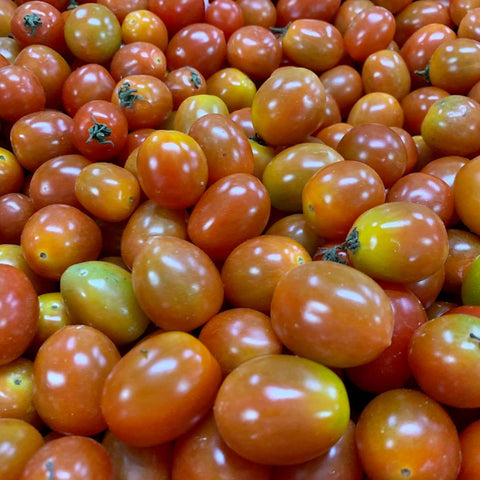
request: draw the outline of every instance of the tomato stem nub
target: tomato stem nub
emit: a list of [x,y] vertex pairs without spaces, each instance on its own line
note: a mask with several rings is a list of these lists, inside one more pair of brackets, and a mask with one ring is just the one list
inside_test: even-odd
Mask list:
[[331,261],[342,264],[347,264],[347,262],[340,257],[338,253],[339,251],[355,253],[360,246],[358,229],[354,227],[347,237],[345,241],[340,245],[336,245],[330,248],[319,248],[314,257],[321,256],[321,260],[326,261]]
[[35,34],[37,29],[42,25],[42,21],[40,17],[40,16],[35,13],[24,15],[23,24],[28,30],[29,28],[29,35],[33,35]]
[[76,0],[70,0],[69,3],[69,4],[66,8],[66,10],[72,10],[79,6]]
[[415,74],[423,77],[425,81],[429,84],[431,84],[430,75],[430,67],[428,63],[425,68],[422,70],[415,70],[414,72]]
[[475,341],[480,341],[480,337],[473,333],[470,333],[469,336],[472,339],[477,340]]
[[253,141],[254,141],[260,145],[265,146],[267,146],[267,143],[256,133],[252,136],[248,138]]
[[45,464],[45,466],[49,474],[48,480],[54,480],[55,478],[55,474],[53,462],[51,460],[47,460]]
[[270,27],[269,30],[275,35],[279,37],[281,37],[285,36],[286,33],[292,22],[290,21],[283,27]]
[[141,95],[137,95],[138,89],[132,89],[128,81],[124,81],[118,90],[118,96],[120,103],[121,107],[132,108],[136,100],[146,100]]
[[194,87],[194,88],[198,89],[201,87],[202,83],[202,81],[200,77],[196,71],[190,67],[187,66],[190,72],[190,80]]
[[112,132],[106,124],[99,124],[91,112],[91,117],[95,124],[88,129],[89,137],[86,141],[86,144],[94,140],[98,141],[101,144],[110,144],[114,147],[114,143],[110,140],[106,140],[106,137],[110,136]]
[[411,474],[410,469],[406,468],[402,468],[401,471],[401,475],[406,478],[410,477]]

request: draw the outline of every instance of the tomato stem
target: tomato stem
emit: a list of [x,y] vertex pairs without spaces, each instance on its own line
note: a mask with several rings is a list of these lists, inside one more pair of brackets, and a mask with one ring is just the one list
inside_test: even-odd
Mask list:
[[272,33],[278,37],[282,37],[285,36],[286,33],[292,22],[290,21],[283,27],[270,27],[269,29]]
[[314,257],[321,256],[321,260],[326,261],[331,261],[342,264],[347,264],[347,262],[340,257],[338,253],[339,251],[355,253],[360,246],[358,229],[354,227],[347,237],[345,241],[340,245],[336,245],[330,248],[324,248],[326,247],[319,248]]
[[75,9],[79,5],[76,0],[69,0],[69,4],[66,8],[66,10],[70,10]]
[[406,478],[409,478],[411,474],[411,473],[410,469],[406,468],[402,468],[401,471],[401,475]]
[[480,341],[480,337],[473,333],[471,333],[470,332],[469,337],[477,341]]
[[106,124],[99,124],[91,112],[91,117],[95,124],[88,129],[89,137],[86,141],[86,144],[94,140],[98,141],[101,144],[110,144],[114,147],[114,143],[110,140],[106,140],[106,137],[110,136],[112,132]]
[[136,100],[146,100],[145,98],[137,94],[138,90],[136,89],[132,89],[128,81],[124,81],[118,90],[118,96],[120,103],[121,107],[132,108]]
[[198,74],[194,69],[188,66],[187,67],[190,72],[190,80],[194,87],[194,88],[198,89],[201,87],[202,83],[201,77]]
[[260,145],[265,146],[267,146],[266,142],[256,133],[252,136],[248,138],[253,141],[254,141]]
[[42,21],[40,17],[40,16],[35,13],[24,15],[23,24],[29,31],[29,35],[33,35],[35,34],[37,29],[42,25]]
[[425,68],[422,70],[415,70],[414,72],[415,74],[423,77],[425,81],[429,84],[431,84],[430,75],[430,67],[428,63]]
[[47,460],[45,464],[45,466],[49,474],[48,480],[54,480],[55,476],[54,466],[52,461],[51,460]]

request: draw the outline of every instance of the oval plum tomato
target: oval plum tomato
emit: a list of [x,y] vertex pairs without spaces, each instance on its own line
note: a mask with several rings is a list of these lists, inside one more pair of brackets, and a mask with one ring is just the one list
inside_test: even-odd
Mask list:
[[230,37],[227,43],[227,60],[229,65],[242,71],[251,78],[257,81],[265,80],[272,72],[280,66],[282,58],[282,48],[280,40],[268,29],[259,25],[245,25],[234,32]]
[[0,475],[3,480],[15,480],[19,479],[28,461],[35,453],[39,449],[44,445],[44,439],[38,430],[27,422],[13,418],[0,418],[0,436],[1,440],[0,461]]
[[344,35],[348,27],[353,20],[356,15],[362,11],[368,8],[375,6],[375,4],[369,0],[344,0],[340,5],[336,14],[334,18],[333,23],[340,32]]
[[362,123],[352,128],[342,137],[337,146],[336,150],[345,159],[364,163],[372,168],[378,174],[386,188],[391,187],[395,181],[402,177],[406,169],[408,160],[406,148],[400,136],[388,126],[377,123]]
[[106,261],[88,261],[78,263],[71,266],[63,273],[60,282],[60,291],[68,310],[71,323],[75,323],[87,325],[101,331],[119,346],[135,341],[143,334],[149,324],[149,320],[141,309],[135,297],[132,285],[131,273],[125,269]]
[[277,13],[277,24],[281,26],[285,25],[290,21],[302,18],[310,18],[322,20],[328,22],[332,21],[340,6],[340,0],[330,0],[319,3],[315,2],[291,0],[278,0],[276,5]]
[[275,4],[270,0],[236,0],[242,11],[245,25],[259,25],[268,28],[275,26],[277,16]]
[[170,40],[166,50],[166,54],[168,69],[171,70],[186,66],[190,66],[200,71],[206,79],[221,68],[226,58],[227,50],[227,45],[223,31],[213,25],[203,22],[190,24],[184,27],[173,35]]
[[97,218],[101,219],[108,222],[117,222],[125,220],[131,215],[139,203],[141,191],[138,181],[134,174],[124,168],[109,162],[95,162],[84,167],[78,175],[75,182],[75,194],[81,205],[90,213]]
[[330,369],[320,364],[304,358],[289,355],[273,354],[252,359],[240,365],[227,376],[221,385],[214,404],[214,414],[219,433],[228,446],[241,456],[254,462],[272,465],[286,465],[300,463],[313,459],[328,450],[343,434],[348,426],[350,411],[349,401],[344,385],[338,376]]
[[[250,174],[240,173],[224,176],[207,189],[194,206],[187,223],[187,233],[192,242],[204,251],[215,261],[224,260],[234,248],[247,239],[260,235],[266,226],[270,215],[271,205],[267,191],[259,179]],[[217,207],[222,204],[221,210]]]
[[477,130],[480,126],[480,104],[474,100],[463,95],[451,95],[436,101],[429,109],[421,125],[421,135],[428,146],[439,154],[436,156],[451,155],[469,156],[477,153],[480,149],[480,139],[477,134]]
[[25,177],[24,170],[13,152],[2,147],[0,147],[0,195],[4,195],[10,193],[16,193],[20,192],[23,186]]
[[307,182],[319,169],[337,162],[343,161],[343,157],[334,149],[321,143],[311,142],[302,142],[280,150],[265,166],[262,177],[262,181],[268,191],[273,207],[282,211],[298,213],[302,211],[302,192]]
[[318,170],[306,183],[302,194],[303,212],[308,224],[317,235],[323,238],[331,240],[344,238],[359,215],[373,206],[385,203],[385,187],[380,177],[374,169],[365,163],[354,161],[346,160],[328,165]]
[[4,264],[0,264],[0,302],[1,310],[0,334],[0,365],[5,365],[19,357],[26,351],[29,344],[34,337],[38,322],[39,307],[37,294],[31,282],[25,273],[19,269],[10,265]]
[[115,476],[112,463],[105,448],[97,441],[89,437],[72,435],[53,439],[42,446],[29,460],[19,480],[45,480],[53,478],[67,478],[71,480],[114,480]]
[[[8,65],[0,68],[0,101],[2,105],[0,112],[0,119],[12,123],[25,115],[45,109],[46,99],[45,92],[41,83],[36,75],[29,69],[23,66],[17,65]],[[17,87],[22,84],[21,90]]]
[[110,100],[115,86],[115,82],[107,69],[101,65],[94,63],[87,63],[72,71],[65,81],[63,85],[61,94],[63,107],[68,114],[73,117],[79,108],[84,104],[92,100]]
[[270,306],[275,286],[284,273],[297,266],[311,261],[311,257],[303,247],[295,241],[285,236],[267,235],[262,235],[244,241],[229,254],[222,267],[221,274],[224,285],[226,298],[234,306],[254,309],[267,314],[270,312]]
[[65,40],[70,51],[77,58],[87,63],[97,63],[102,64],[108,62],[119,48],[122,40],[121,26],[116,16],[109,8],[104,5],[95,3],[86,3],[80,5],[71,11],[65,22],[64,30]]
[[268,354],[281,354],[283,346],[274,333],[268,316],[256,310],[248,308],[233,308],[228,310],[224,310],[210,318],[202,328],[198,337],[201,342],[206,346],[219,363],[224,375],[228,374],[239,365],[253,358]]
[[46,110],[31,113],[22,117],[14,123],[10,131],[10,140],[13,151],[20,164],[27,170],[33,172],[45,162],[55,157],[70,154],[75,154],[77,151],[73,139],[73,119],[61,111],[53,110]]
[[111,340],[101,332],[89,326],[69,325],[59,330],[49,337],[39,349],[34,362],[34,404],[43,422],[53,430],[60,433],[87,436],[97,434],[107,428],[100,409],[100,400],[104,382],[113,367],[120,359],[120,354]]
[[254,97],[251,108],[253,126],[257,134],[269,145],[291,145],[303,141],[320,126],[325,114],[326,97],[324,88],[318,76],[308,69],[297,67],[284,67],[273,73],[260,87]]
[[44,207],[34,213],[26,223],[21,236],[21,247],[28,264],[34,272],[48,279],[59,280],[63,272],[71,265],[84,261],[96,259],[100,253],[102,244],[102,237],[100,229],[93,219],[75,207],[62,204],[53,204]]
[[182,28],[193,23],[203,22],[205,14],[205,4],[203,0],[148,0],[148,10],[152,11],[162,19],[166,26],[170,37]]
[[22,356],[4,365],[0,365],[0,418],[16,418],[32,424],[34,426],[40,426],[41,422],[33,404],[33,382],[34,378],[32,361]]
[[480,40],[480,34],[479,36],[478,26],[480,11],[479,7],[468,10],[458,25],[457,34],[459,38],[470,38],[476,40]]
[[187,66],[169,71],[165,78],[165,82],[172,94],[173,104],[173,109],[177,110],[179,106],[187,97],[195,95],[207,94],[207,86],[205,78],[198,70],[188,66]]
[[405,283],[420,281],[442,269],[448,254],[448,237],[444,223],[430,208],[419,204],[407,202],[389,202],[371,208],[359,216],[352,226],[347,243],[352,242],[352,248],[347,248],[350,262],[356,268],[377,280]]
[[172,460],[172,453],[173,447],[172,442],[168,442],[150,447],[135,447],[127,444],[116,437],[111,431],[107,430],[102,440],[102,444],[107,451],[112,462],[115,472],[116,480],[136,480],[152,478],[159,480],[169,480]]
[[195,121],[190,128],[188,133],[200,146],[206,155],[208,167],[208,179],[207,184],[211,185],[219,179],[231,174],[240,173],[253,174],[254,170],[254,161],[252,149],[246,135],[241,128],[232,120],[228,117],[221,114],[212,113],[203,116]]
[[121,23],[122,31],[122,40],[124,44],[132,43],[138,41],[148,42],[153,44],[158,47],[164,52],[168,44],[168,31],[162,19],[152,11],[145,9],[137,9],[132,11],[128,12]]
[[422,390],[432,398],[446,405],[462,408],[478,408],[480,404],[480,391],[477,380],[480,374],[478,358],[478,344],[480,337],[480,317],[466,314],[451,314],[447,313],[428,322],[417,329],[411,339],[408,357],[409,366],[416,381]]
[[318,72],[322,72],[334,67],[339,63],[344,54],[344,44],[342,35],[335,26],[325,21],[318,19],[303,18],[295,20],[289,24],[282,38],[282,47],[284,56],[294,64]]
[[480,235],[480,220],[478,217],[478,210],[480,203],[480,198],[478,188],[480,180],[480,157],[475,157],[458,170],[453,187],[455,209],[463,224],[471,231],[477,235]]
[[473,259],[471,259],[470,264],[466,268],[462,279],[461,290],[461,297],[464,305],[480,305],[480,290],[478,281],[480,277],[480,256],[478,255]]
[[224,290],[220,275],[215,265],[205,252],[187,240],[168,236],[157,236],[148,241],[135,258],[132,269],[132,279],[134,291],[139,304],[149,318],[160,327],[166,330],[173,330],[190,331],[202,325],[220,310],[223,302]]
[[67,154],[54,157],[48,160],[38,167],[33,174],[30,180],[29,191],[29,195],[36,210],[48,205],[58,203],[67,204],[79,208],[81,205],[75,194],[75,182],[82,169],[93,163],[84,156],[79,154]]
[[350,419],[347,429],[337,442],[326,452],[318,457],[306,462],[289,466],[274,467],[272,480],[307,480],[310,478],[321,478],[327,480],[361,480],[364,478],[362,469],[355,444],[355,433],[356,427],[353,421]]
[[467,38],[456,38],[445,41],[435,49],[430,59],[428,66],[428,73],[429,79],[432,85],[444,89],[453,94],[467,95],[470,90],[480,79],[480,42],[476,40]]
[[345,49],[351,58],[358,61],[365,61],[369,55],[379,50],[387,48],[394,37],[396,24],[394,15],[390,11],[383,7],[379,6],[373,6],[358,13],[347,28],[343,36]]
[[417,297],[407,287],[397,284],[381,283],[390,301],[394,314],[395,319],[391,345],[384,350],[379,356],[370,362],[354,367],[345,369],[346,376],[358,387],[369,392],[378,393],[403,387],[411,377],[411,373],[408,363],[408,349],[411,338],[416,328],[428,321],[425,309]]
[[110,73],[116,83],[124,77],[130,75],[137,75],[142,74],[151,75],[163,81],[166,74],[167,64],[164,52],[158,47],[151,43],[143,41],[138,41],[124,45],[115,52],[110,63]]
[[443,265],[440,269],[427,277],[419,281],[406,283],[405,285],[421,302],[425,308],[429,308],[437,299],[442,290],[445,276],[445,269]]
[[147,197],[162,206],[168,208],[180,209],[190,207],[196,203],[206,188],[208,176],[208,164],[205,154],[197,142],[187,134],[178,131],[158,130],[149,135],[139,147],[137,161],[137,171],[140,184]]
[[186,231],[187,227],[188,213],[185,209],[176,210],[162,207],[151,200],[146,200],[132,214],[123,230],[121,240],[121,255],[123,260],[128,268],[132,267],[135,257],[148,240],[150,238],[154,236],[165,235],[186,239],[187,235]]
[[271,467],[252,462],[238,455],[226,444],[220,435],[213,415],[211,413],[179,439],[175,443],[172,461],[172,480],[181,480],[187,478],[191,480],[202,480],[208,478],[234,478],[238,480],[271,480]]
[[356,101],[349,111],[346,122],[354,126],[366,123],[377,123],[389,126],[402,127],[404,120],[404,114],[399,101],[391,94],[383,92],[371,92],[365,94]]
[[358,270],[343,264],[327,261],[317,261],[306,263],[290,270],[281,277],[274,290],[270,313],[273,328],[278,337],[289,350],[296,354],[332,367],[348,367],[362,364],[374,359],[391,344],[394,322],[394,316],[389,299],[384,290],[372,279]]
[[84,104],[78,109],[73,118],[73,141],[75,146],[81,154],[85,155],[89,160],[110,160],[117,156],[122,151],[127,139],[128,131],[128,124],[127,119],[120,107],[108,101],[102,100],[93,100]]
[[23,48],[15,58],[15,64],[29,68],[38,78],[44,89],[46,97],[46,108],[59,109],[62,107],[61,94],[64,82],[68,77],[71,72],[70,66],[61,54],[49,47],[44,45],[31,45]]
[[461,462],[460,443],[455,425],[448,414],[438,403],[422,392],[403,388],[392,390],[382,393],[369,402],[361,413],[356,426],[356,443],[362,465],[369,479],[378,480],[389,478],[393,479],[420,478],[427,480],[456,480]]
[[61,12],[53,5],[45,1],[32,0],[24,2],[16,8],[11,17],[11,33],[22,47],[30,45],[45,45],[61,53],[65,53],[66,47],[64,35],[64,26],[65,22]]
[[13,244],[18,245],[20,242],[21,233],[25,224],[28,219],[36,210],[32,200],[29,196],[19,193],[12,192],[0,196],[0,244]]
[[205,346],[196,337],[184,332],[173,331],[155,334],[136,345],[125,354],[112,370],[105,382],[102,397],[101,407],[109,428],[119,439],[132,446],[148,447],[172,441],[189,430],[211,409],[221,382],[221,370],[219,364]]
[[122,78],[115,86],[111,99],[112,103],[120,106],[127,119],[129,130],[135,130],[143,128],[159,128],[172,111],[173,105],[172,95],[167,85],[161,80],[151,75],[130,75]]

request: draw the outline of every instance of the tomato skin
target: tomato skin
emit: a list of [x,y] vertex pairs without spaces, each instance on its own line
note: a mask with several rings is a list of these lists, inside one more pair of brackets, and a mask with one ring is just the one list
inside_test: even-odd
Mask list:
[[[268,222],[271,206],[267,191],[259,179],[250,174],[244,173],[237,173],[228,175],[220,179],[207,189],[194,206],[187,224],[187,231],[191,241],[205,252],[215,261],[225,259],[235,247],[246,240],[261,234]],[[218,209],[218,204],[222,204],[222,209]]]
[[4,264],[0,264],[0,294],[1,316],[2,320],[0,323],[0,365],[5,365],[21,356],[26,350],[35,333],[38,322],[39,307],[37,294],[31,282],[28,278],[26,274],[19,269],[10,265]]
[[[12,123],[27,114],[45,109],[46,97],[43,87],[38,78],[32,71],[25,67],[18,65],[8,65],[0,68],[0,96],[2,107],[0,114],[0,118]],[[22,89],[18,90],[18,85],[22,85]]]
[[374,359],[391,344],[394,322],[394,315],[387,295],[377,283],[358,270],[343,264],[327,261],[316,261],[306,263],[290,270],[281,277],[274,290],[270,313],[273,328],[278,337],[289,350],[296,354],[331,367],[349,367],[363,364]]
[[352,226],[358,230],[360,246],[355,252],[349,251],[349,259],[353,266],[378,280],[406,283],[419,281],[439,271],[448,256],[448,238],[445,226],[441,219],[429,208],[422,205],[406,202],[390,202],[371,208],[358,217]]
[[113,367],[120,359],[120,354],[111,340],[97,329],[84,325],[69,325],[55,332],[44,342],[38,351],[34,363],[34,404],[42,420],[53,430],[61,433],[87,436],[99,433],[107,427],[100,408],[100,399],[104,381]]
[[475,258],[470,258],[469,265],[466,266],[463,275],[461,283],[461,291],[460,291],[463,304],[466,305],[480,305],[480,292],[478,286],[478,281],[480,274],[480,264],[479,255],[476,255]]
[[0,196],[0,244],[14,244],[18,245],[20,242],[21,233],[26,222],[31,215],[35,212],[35,208],[31,199],[29,196],[19,193],[12,192]]
[[131,11],[126,14],[122,22],[122,40],[124,44],[132,43],[136,41],[142,41],[149,42],[157,46],[164,52],[168,43],[168,32],[164,22],[160,17],[150,10],[140,8]]
[[[131,275],[129,271],[116,265],[103,261],[88,261],[74,264],[63,273],[60,282],[60,291],[69,313],[70,321],[94,327],[104,333],[118,346],[130,343],[136,340],[143,334],[150,322],[138,304],[133,291]],[[104,313],[107,308],[108,314]]]
[[271,465],[286,465],[304,462],[316,457],[328,450],[344,433],[348,425],[350,409],[345,387],[340,379],[333,371],[322,365],[307,359],[290,355],[274,354],[255,358],[240,365],[227,376],[221,385],[214,404],[214,414],[217,426],[221,436],[230,448],[243,457],[251,461]]
[[196,203],[206,188],[208,176],[208,166],[206,157],[203,151],[196,141],[185,133],[177,131],[157,130],[147,137],[139,148],[137,160],[138,177],[141,187],[149,199],[164,207],[178,209],[190,207]]
[[356,443],[362,465],[368,477],[373,480],[389,479],[420,478],[427,480],[441,479],[446,480],[456,480],[461,461],[460,444],[455,425],[444,409],[435,401],[422,392],[408,389],[396,389],[382,393],[369,402],[360,415],[356,428]]
[[25,176],[22,166],[17,159],[13,152],[4,148],[0,147],[0,194],[3,195],[11,193],[19,193],[21,190],[24,182]]
[[72,480],[115,480],[112,463],[105,448],[97,441],[89,437],[72,435],[56,438],[44,444],[29,460],[19,480],[44,480],[51,479],[54,474],[58,479],[63,477]]
[[469,424],[460,434],[460,440],[462,455],[462,463],[459,475],[457,480],[468,480],[471,478],[476,478],[480,473],[480,457],[477,449],[480,432],[480,421],[477,420]]
[[198,70],[188,66],[187,66],[169,71],[165,78],[165,82],[172,94],[173,104],[173,109],[177,110],[181,103],[189,96],[201,94],[207,94],[207,86],[205,78]]
[[189,430],[205,415],[212,406],[221,381],[221,370],[219,364],[202,343],[190,334],[182,332],[163,332],[152,336],[144,340],[131,349],[116,365],[105,382],[101,402],[102,410],[110,430],[121,440],[130,445],[146,447],[168,442]]
[[98,63],[100,64],[108,62],[119,48],[121,44],[121,26],[115,14],[107,7],[101,4],[93,3],[86,3],[80,5],[71,11],[66,20],[64,28],[65,40],[70,51],[74,54],[76,58],[88,63]]
[[[252,107],[252,121],[256,132],[268,145],[291,145],[303,141],[320,126],[325,114],[326,97],[324,88],[318,77],[310,70],[300,67],[283,67],[274,72],[260,87],[253,98]],[[290,121],[286,122],[287,117]]]
[[168,236],[156,236],[149,240],[136,256],[132,268],[132,277],[133,287],[138,303],[150,319],[157,325],[166,330],[190,331],[202,325],[220,310],[223,302],[224,289],[219,272],[215,265],[205,252],[187,240]]
[[167,28],[170,37],[182,28],[190,24],[204,21],[205,11],[205,5],[203,0],[148,0],[148,10],[150,10],[160,17],[164,22]]

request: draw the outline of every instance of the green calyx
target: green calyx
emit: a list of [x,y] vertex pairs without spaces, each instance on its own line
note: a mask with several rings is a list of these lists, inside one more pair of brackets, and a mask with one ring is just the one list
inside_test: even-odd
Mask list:
[[35,35],[36,32],[38,28],[42,25],[42,21],[39,15],[38,15],[34,13],[30,14],[24,15],[23,24],[29,31],[29,35]]
[[91,117],[95,124],[88,129],[89,137],[86,141],[86,144],[94,140],[101,144],[110,144],[114,147],[114,143],[110,140],[107,140],[106,137],[110,136],[112,132],[106,124],[99,124],[91,113]]
[[130,84],[128,81],[124,81],[118,90],[118,96],[121,107],[133,108],[135,101],[140,100],[144,100],[146,99],[136,93],[139,91],[136,89],[132,89]]

